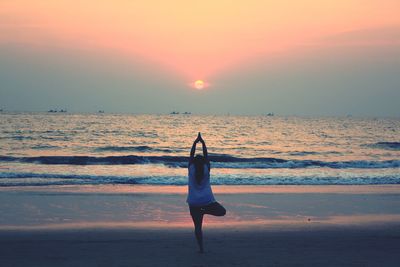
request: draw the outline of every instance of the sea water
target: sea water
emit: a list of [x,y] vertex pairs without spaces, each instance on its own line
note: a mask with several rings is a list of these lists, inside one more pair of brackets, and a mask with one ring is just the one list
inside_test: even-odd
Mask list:
[[[226,185],[324,185],[400,184],[400,119],[390,118],[317,117],[245,116],[214,116],[182,114],[168,115],[101,114],[39,113],[0,113],[0,186],[26,186],[100,184],[186,185],[187,181],[187,165],[190,148],[199,131],[206,142],[211,163],[211,180],[213,184]],[[197,153],[203,152],[199,143]]]

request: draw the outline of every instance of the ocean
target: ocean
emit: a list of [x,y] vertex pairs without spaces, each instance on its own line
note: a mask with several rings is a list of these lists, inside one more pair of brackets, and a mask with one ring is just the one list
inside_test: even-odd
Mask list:
[[[3,113],[0,117],[0,187],[23,186],[123,184],[167,185],[185,185],[187,181],[187,162],[191,146],[199,131],[206,142],[211,162],[211,182],[216,185],[355,185],[400,184],[400,119],[388,118],[324,117],[238,116],[226,115],[214,116],[182,114],[168,115],[101,114],[41,113]],[[196,152],[201,153],[201,144]]]

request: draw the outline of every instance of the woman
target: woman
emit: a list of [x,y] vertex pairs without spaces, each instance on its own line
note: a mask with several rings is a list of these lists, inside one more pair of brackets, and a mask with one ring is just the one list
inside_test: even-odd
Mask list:
[[[226,212],[225,208],[216,201],[213,195],[210,183],[210,163],[208,157],[206,145],[199,132],[197,137],[193,144],[190,154],[188,170],[188,195],[187,200],[195,229],[195,235],[199,246],[200,254],[204,252],[203,246],[202,229],[202,223],[204,214],[208,214],[216,216],[224,216]],[[193,156],[195,155],[196,145],[199,141],[202,145],[203,151],[203,156],[199,155]]]

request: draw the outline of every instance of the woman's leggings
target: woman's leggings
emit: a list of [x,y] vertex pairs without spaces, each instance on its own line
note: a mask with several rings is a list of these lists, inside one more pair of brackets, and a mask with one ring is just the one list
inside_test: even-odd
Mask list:
[[217,202],[213,202],[205,206],[189,206],[190,210],[190,214],[195,222],[195,218],[202,218],[204,214],[209,214],[215,216],[223,216],[226,214],[226,210],[225,209],[222,205]]

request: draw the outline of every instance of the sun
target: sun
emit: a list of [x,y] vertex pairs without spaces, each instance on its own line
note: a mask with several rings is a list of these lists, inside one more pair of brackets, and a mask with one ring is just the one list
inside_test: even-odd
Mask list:
[[199,90],[202,90],[205,86],[205,84],[203,80],[196,80],[194,83],[194,87]]
[[192,88],[199,90],[202,90],[209,87],[210,85],[209,83],[203,80],[199,79],[189,83],[188,85]]

